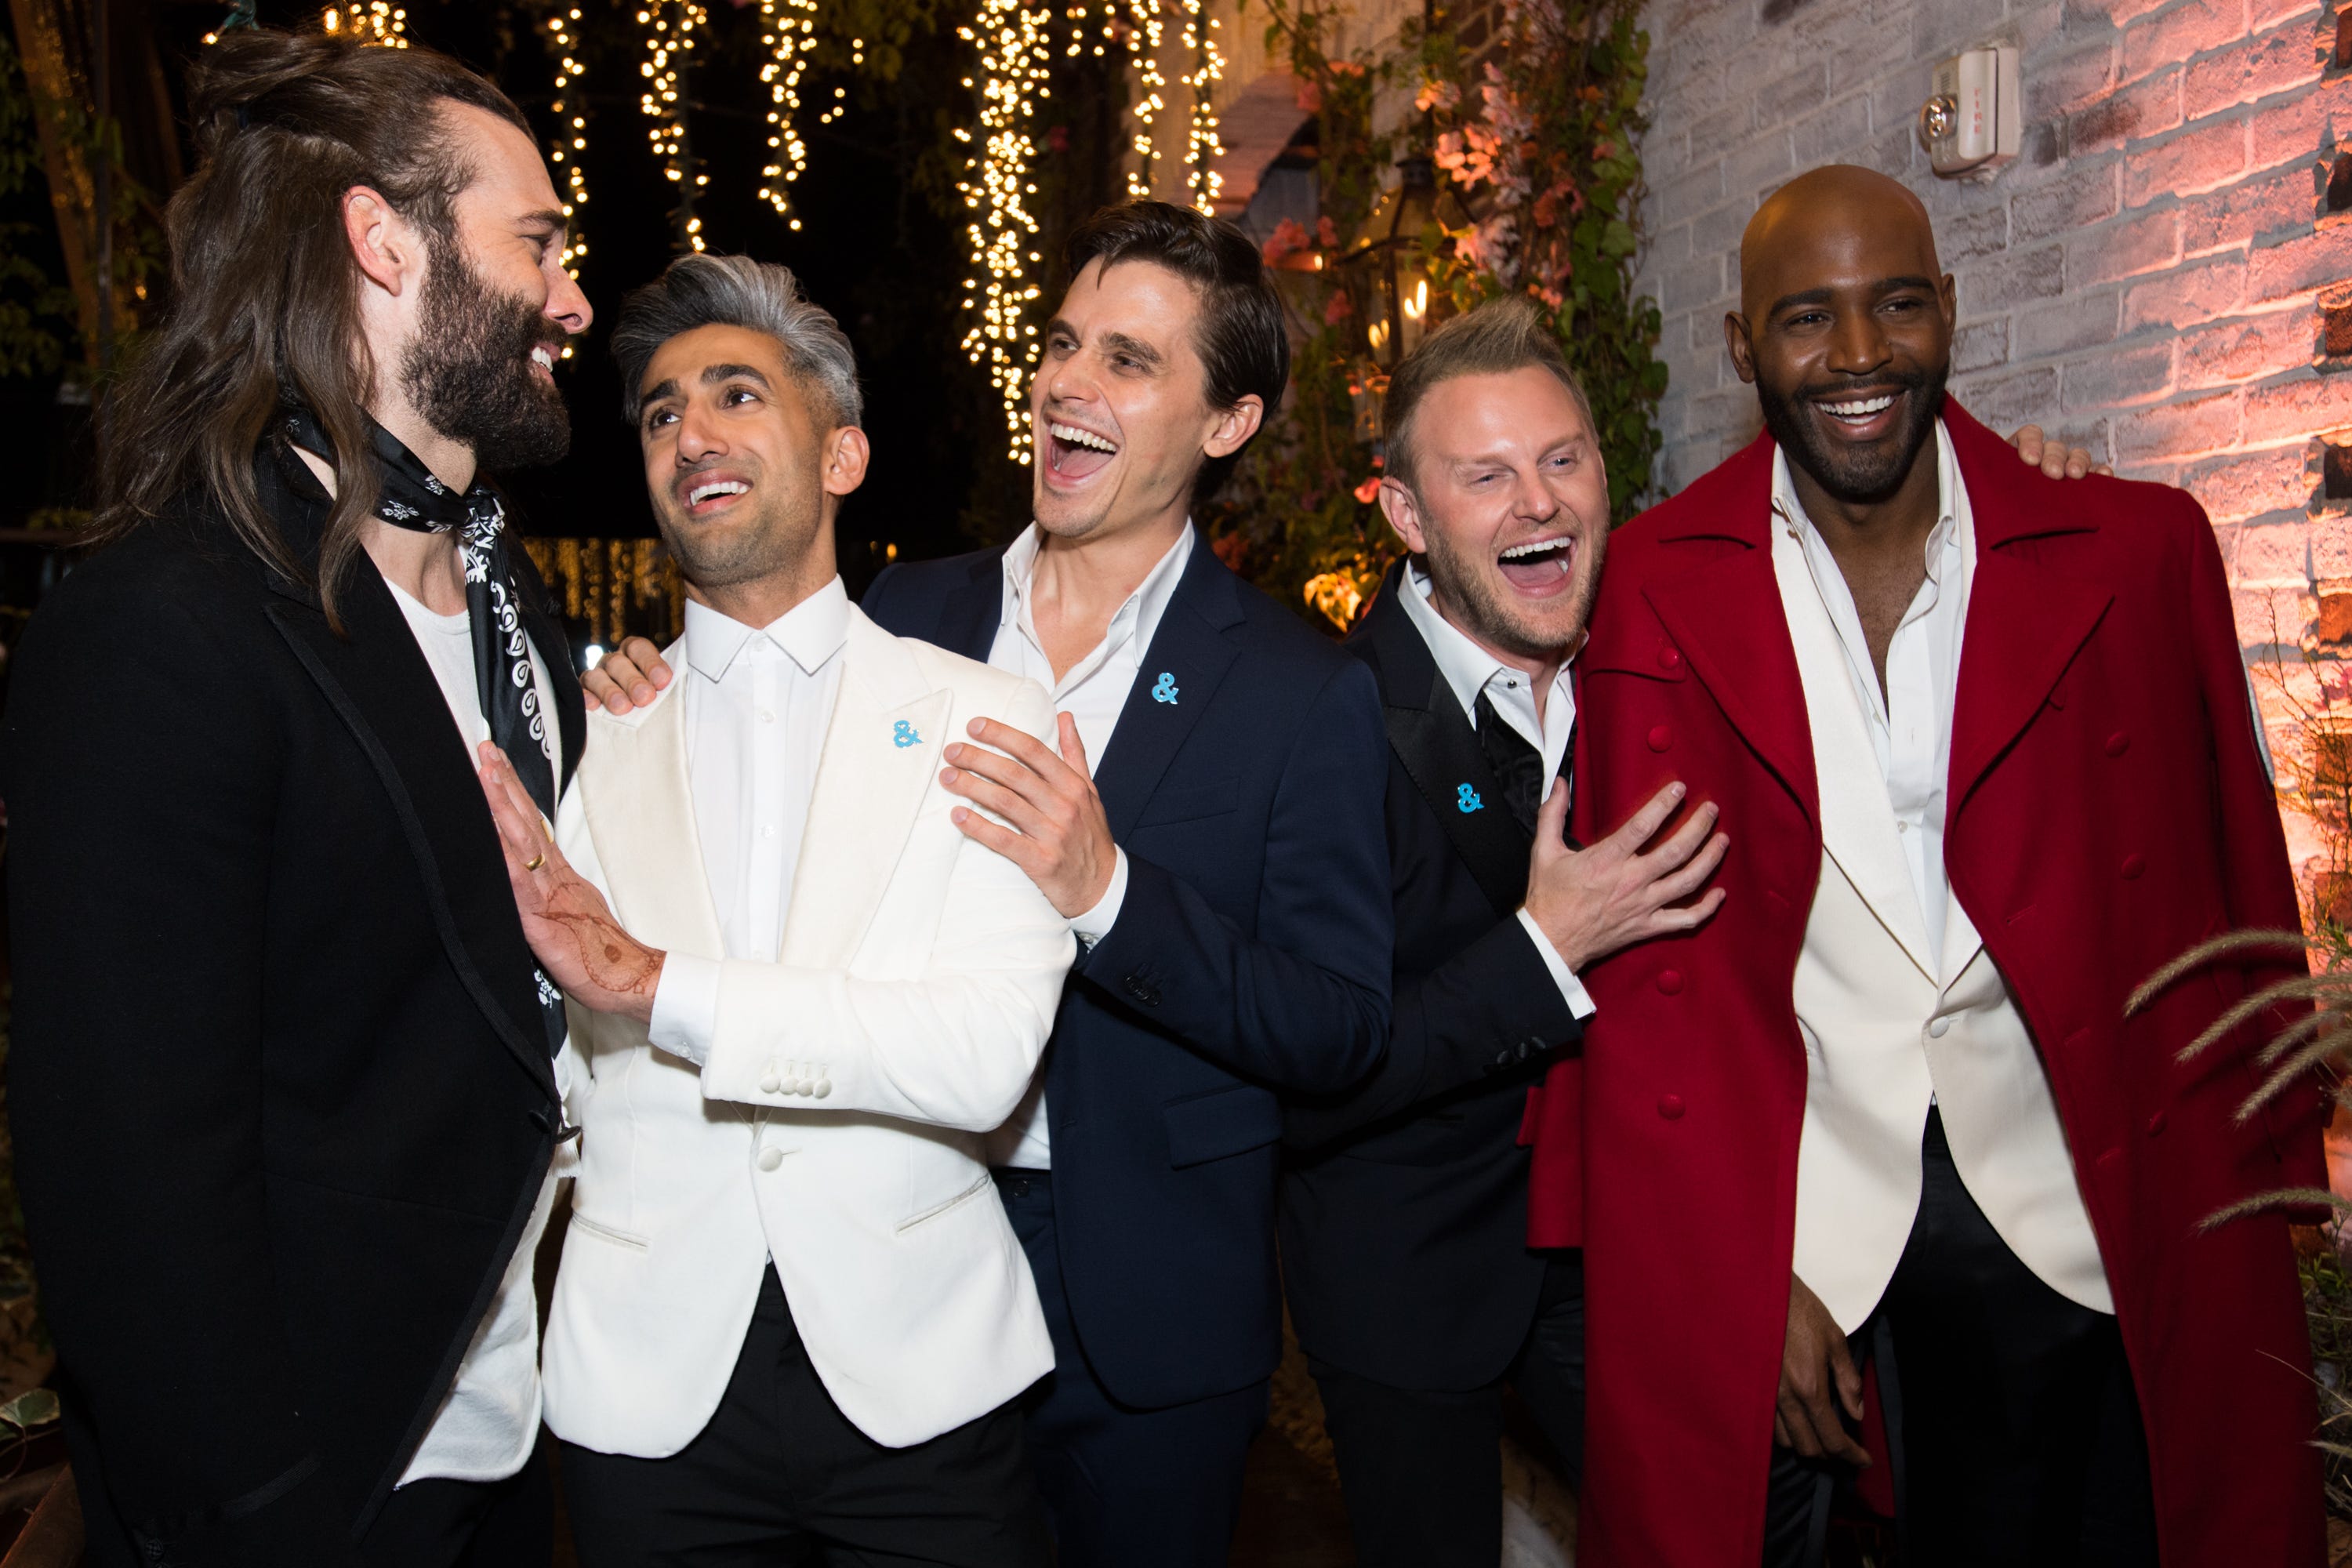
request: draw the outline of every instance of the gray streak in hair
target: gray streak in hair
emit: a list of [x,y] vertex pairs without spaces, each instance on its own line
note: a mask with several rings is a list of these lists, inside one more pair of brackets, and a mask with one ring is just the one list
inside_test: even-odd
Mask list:
[[827,405],[833,426],[858,426],[863,415],[853,348],[832,315],[804,298],[790,268],[746,257],[696,253],[676,258],[658,279],[630,293],[621,306],[610,343],[623,383],[625,419],[634,428],[642,412],[641,383],[654,355],[672,338],[704,326],[729,325],[757,332],[776,341],[790,373]]

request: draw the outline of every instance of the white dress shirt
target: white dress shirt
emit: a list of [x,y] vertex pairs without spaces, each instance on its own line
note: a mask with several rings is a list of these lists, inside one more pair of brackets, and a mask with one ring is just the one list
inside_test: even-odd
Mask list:
[[[823,747],[838,691],[851,605],[838,576],[768,626],[755,629],[690,599],[685,611],[686,687],[679,693],[697,835],[727,958],[775,963]],[[667,955],[655,999],[648,1037],[655,1046],[699,1065],[707,1060],[718,1020],[721,964],[715,959],[672,951]]]
[[[1403,580],[1410,591],[1399,596],[1405,612],[1428,646],[1441,675],[1475,728],[1476,700],[1483,693],[1497,716],[1538,751],[1543,765],[1541,804],[1554,788],[1576,724],[1577,708],[1569,665],[1564,663],[1555,676],[1539,719],[1532,680],[1524,671],[1503,662],[1444,617],[1431,601],[1432,583],[1418,563],[1408,563]],[[1575,1018],[1591,1017],[1597,1009],[1583,986],[1523,905],[1517,914]]]
[[[1092,771],[1098,769],[1155,634],[1193,548],[1194,533],[1189,522],[1179,537],[1113,616],[1102,641],[1056,679],[1035,627],[1030,587],[1043,539],[1034,523],[1012,543],[1003,557],[1001,621],[987,662],[994,668],[1035,679],[1047,692],[1056,710],[1072,715]],[[988,1158],[995,1167],[1050,1168],[1049,1133],[1044,1102],[1045,1065],[1020,1107],[989,1141]],[[1081,943],[1089,947],[1110,931],[1123,902],[1129,874],[1124,849],[1116,849],[1113,874],[1100,901],[1070,922]]]
[[[520,1471],[537,1440],[542,1411],[538,1360],[539,1321],[532,1268],[558,1181],[571,1173],[576,1163],[575,1146],[566,1142],[559,1150],[491,1303],[432,1423],[398,1485],[431,1478],[484,1483],[507,1479]],[[386,579],[437,681],[471,759],[478,743],[492,737],[480,706],[468,612],[440,616]],[[530,658],[541,711],[547,718],[545,742],[551,773],[560,771],[557,715],[545,667],[534,647]],[[571,1089],[568,1056],[558,1054],[554,1063],[559,1095],[567,1098]]]
[[1783,528],[1792,530],[1811,575],[1834,626],[1877,758],[1927,931],[1930,953],[1943,952],[1948,889],[1943,852],[1950,740],[1975,556],[1975,538],[1968,495],[1942,421],[1937,425],[1938,516],[1925,548],[1926,576],[1888,645],[1884,693],[1850,588],[1841,568],[1796,495],[1784,451],[1775,451],[1771,505]]

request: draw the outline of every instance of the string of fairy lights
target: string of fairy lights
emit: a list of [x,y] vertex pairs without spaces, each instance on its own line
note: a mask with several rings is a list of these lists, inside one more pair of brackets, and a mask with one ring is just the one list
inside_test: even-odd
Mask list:
[[[979,98],[979,130],[953,132],[970,149],[960,190],[971,216],[966,228],[971,268],[962,305],[971,320],[961,344],[973,364],[985,364],[1005,411],[1012,457],[1027,463],[1026,384],[1039,348],[1032,309],[1040,295],[1034,172],[1038,105],[1049,97],[1056,0],[977,0],[977,15],[958,34],[978,51],[975,74],[963,81]],[[1136,84],[1126,184],[1131,198],[1153,195],[1167,154],[1160,131],[1171,84],[1163,63],[1171,4],[1179,9],[1180,84],[1188,104],[1182,187],[1193,206],[1213,213],[1223,188],[1215,163],[1223,152],[1214,100],[1226,65],[1205,0],[1061,0],[1063,53],[1070,58],[1124,47]],[[686,71],[709,15],[700,0],[645,0],[634,15],[642,33],[640,103],[652,152],[677,193],[680,242],[698,252],[706,247],[695,201],[709,182],[691,153]],[[796,231],[802,228],[790,192],[808,166],[808,147],[798,127],[803,80],[815,41],[819,0],[759,0],[764,52],[760,79],[768,90],[766,161],[758,195]],[[572,224],[562,264],[575,269],[588,254],[581,210],[587,203],[588,107],[580,5],[557,0],[542,18],[555,68],[552,110],[558,128],[550,160],[562,171],[562,209]],[[321,28],[388,47],[407,47],[406,10],[385,0],[324,6]],[[817,121],[828,125],[847,110],[845,88],[837,85]],[[865,61],[865,40],[854,39],[852,65]],[[1095,4],[1101,8],[1098,32],[1087,26]]]

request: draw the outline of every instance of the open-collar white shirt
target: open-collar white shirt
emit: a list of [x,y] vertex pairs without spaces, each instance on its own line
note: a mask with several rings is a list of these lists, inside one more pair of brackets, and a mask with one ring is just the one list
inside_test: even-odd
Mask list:
[[[772,963],[777,956],[824,738],[837,698],[851,609],[843,583],[836,577],[777,619],[756,629],[690,599],[686,607],[682,714],[688,781],[703,866],[728,958]],[[672,952],[667,956],[656,994],[649,1035],[652,1044],[698,1064],[706,1060],[716,1027],[721,964],[714,957]]]
[[1842,569],[1796,494],[1784,452],[1775,451],[1771,499],[1777,526],[1800,549],[1809,576],[1837,632],[1849,676],[1871,739],[1922,915],[1930,954],[1942,953],[1949,895],[1944,851],[1949,754],[1959,668],[1976,552],[1972,510],[1948,434],[1937,421],[1938,516],[1925,546],[1926,575],[1890,641],[1883,692],[1853,595]]
[[[1033,597],[1034,573],[1042,544],[1041,531],[1034,523],[1009,546],[1003,557],[1000,623],[987,659],[992,667],[1034,679],[1047,690],[1055,710],[1072,715],[1092,771],[1098,769],[1150,647],[1194,547],[1194,533],[1189,521],[1178,538],[1112,616],[1102,641],[1056,679],[1034,625]],[[1045,1170],[1050,1166],[1049,1137],[1044,1106],[1045,1067],[1041,1064],[1037,1078],[1013,1115],[988,1142],[992,1165]],[[1090,946],[1108,933],[1118,918],[1130,878],[1125,851],[1118,848],[1110,882],[1097,905],[1070,921],[1081,943]]]
[[[1524,671],[1504,662],[1444,617],[1432,602],[1433,584],[1418,562],[1408,562],[1403,579],[1409,591],[1399,595],[1402,608],[1428,647],[1440,674],[1475,729],[1476,700],[1483,694],[1498,717],[1537,750],[1543,764],[1542,802],[1560,782],[1559,774],[1577,722],[1577,708],[1570,664],[1565,662],[1555,675],[1538,717],[1534,681]],[[1574,1016],[1581,1020],[1597,1011],[1586,990],[1523,905],[1517,914]]]

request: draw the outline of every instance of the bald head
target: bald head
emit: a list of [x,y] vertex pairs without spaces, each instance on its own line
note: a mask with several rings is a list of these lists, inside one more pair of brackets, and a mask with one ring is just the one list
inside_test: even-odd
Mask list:
[[1892,494],[1906,480],[1940,411],[1956,312],[1954,288],[1939,266],[1929,218],[1921,202],[1897,181],[1867,169],[1834,164],[1810,172],[1781,188],[1763,204],[1742,235],[1740,309],[1725,319],[1727,343],[1740,378],[1756,385],[1766,424],[1785,454],[1829,494],[1858,505]]

